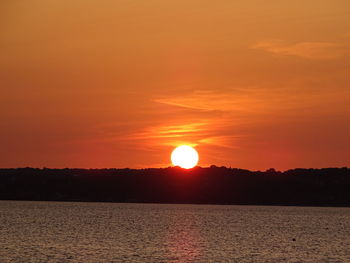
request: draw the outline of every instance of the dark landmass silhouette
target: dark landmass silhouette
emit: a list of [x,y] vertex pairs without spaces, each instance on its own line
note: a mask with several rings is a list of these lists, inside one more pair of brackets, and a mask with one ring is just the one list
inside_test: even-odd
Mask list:
[[43,169],[32,168],[0,169],[0,199],[5,200],[79,201],[106,202],[186,203],[203,204],[238,204],[261,205],[290,205],[313,206],[350,206],[350,169],[346,167],[342,168],[307,169],[295,169],[282,172],[271,169],[263,172],[212,166],[208,168],[197,167],[187,170],[177,167],[141,169]]

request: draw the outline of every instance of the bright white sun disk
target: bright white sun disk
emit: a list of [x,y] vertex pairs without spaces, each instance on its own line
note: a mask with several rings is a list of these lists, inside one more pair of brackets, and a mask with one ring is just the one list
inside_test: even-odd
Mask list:
[[182,168],[188,169],[192,168],[197,165],[199,158],[197,151],[192,147],[187,145],[181,145],[174,149],[171,155],[171,160],[174,166],[179,166]]

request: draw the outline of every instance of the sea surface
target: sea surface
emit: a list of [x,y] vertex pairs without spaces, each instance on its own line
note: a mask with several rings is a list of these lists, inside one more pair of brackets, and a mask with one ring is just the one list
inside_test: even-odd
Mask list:
[[200,205],[98,203],[6,201],[0,201],[0,262],[144,262],[270,262],[350,262],[350,208],[289,207]]

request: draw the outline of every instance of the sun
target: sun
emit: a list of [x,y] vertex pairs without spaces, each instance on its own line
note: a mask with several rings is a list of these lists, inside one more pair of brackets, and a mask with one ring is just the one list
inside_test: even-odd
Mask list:
[[198,153],[193,147],[186,145],[182,145],[177,147],[172,151],[171,158],[172,164],[175,166],[179,166],[182,168],[188,169],[192,168],[197,165],[199,158]]

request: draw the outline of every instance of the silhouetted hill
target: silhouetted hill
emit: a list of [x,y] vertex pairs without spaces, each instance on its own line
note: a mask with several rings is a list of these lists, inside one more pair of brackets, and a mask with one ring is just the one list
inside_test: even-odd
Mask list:
[[0,199],[15,200],[40,200],[73,201],[132,202],[179,203],[228,204],[284,205],[346,206],[350,206],[350,168],[296,169],[281,172],[270,169],[264,172],[212,166],[208,168],[197,167],[190,170],[185,170],[177,167],[153,169],[40,169],[31,168],[0,169]]

